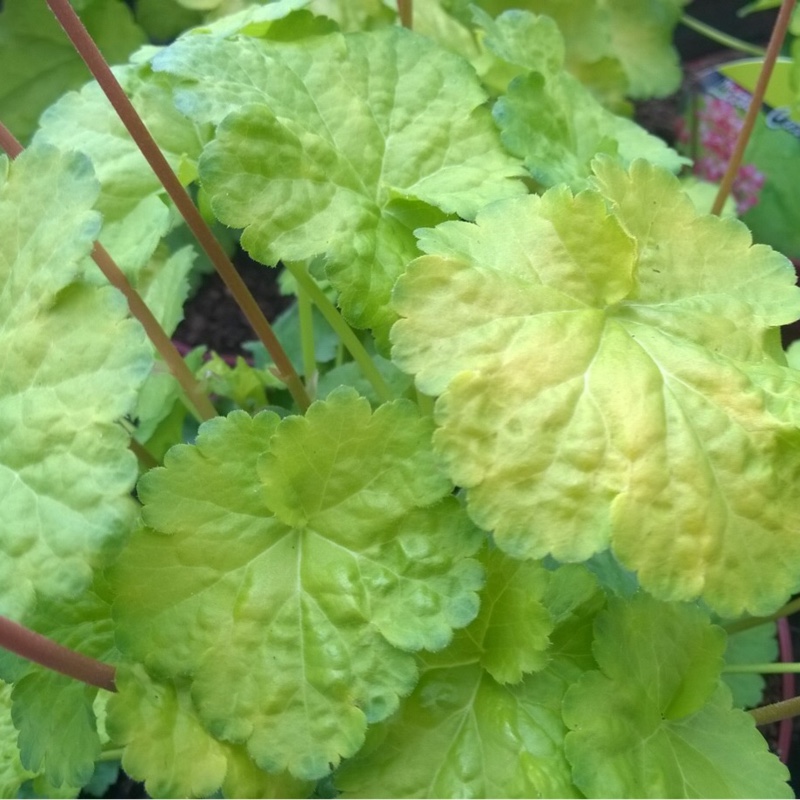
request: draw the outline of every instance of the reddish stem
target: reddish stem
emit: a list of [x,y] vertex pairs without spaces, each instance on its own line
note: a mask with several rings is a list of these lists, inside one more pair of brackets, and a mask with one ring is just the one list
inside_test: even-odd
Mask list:
[[721,183],[712,208],[711,213],[718,215],[722,212],[725,202],[731,191],[734,180],[742,163],[743,157],[759,112],[761,110],[764,97],[774,66],[781,49],[789,24],[796,0],[784,0],[775,23],[760,73],[732,155]]
[[112,692],[116,692],[114,667],[79,653],[61,645],[0,615],[0,646],[22,657],[35,662],[45,667],[93,686]]
[[307,409],[311,401],[291,362],[261,310],[246,285],[206,223],[113,74],[110,68],[86,29],[67,0],[45,0],[111,103],[123,123],[162,184],[231,293],[258,337],[262,342],[275,363],[279,378],[285,383],[296,403],[303,411]]
[[411,29],[413,25],[413,0],[398,0],[398,12],[401,23],[406,28]]

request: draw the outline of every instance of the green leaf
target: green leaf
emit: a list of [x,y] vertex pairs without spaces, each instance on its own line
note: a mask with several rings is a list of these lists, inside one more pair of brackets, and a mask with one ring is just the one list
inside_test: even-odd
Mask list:
[[11,696],[12,686],[0,681],[0,798],[18,798],[21,785],[35,775],[24,768],[21,762],[17,742],[17,732],[11,717]]
[[[417,687],[392,718],[371,728],[364,749],[334,773],[335,784],[345,797],[578,797],[562,747],[567,730],[561,718],[561,703],[566,688],[581,672],[567,652],[544,653],[556,619],[563,630],[554,634],[562,644],[585,622],[584,604],[595,587],[583,568],[573,565],[550,573],[534,562],[516,562],[496,550],[484,555],[487,574],[480,615],[468,628],[457,634],[452,645],[439,653],[420,655],[421,677]],[[525,588],[529,593],[520,605],[512,601],[522,599]],[[587,615],[590,626],[595,609]],[[510,677],[516,683],[503,685]]]
[[642,594],[629,603],[614,599],[596,621],[595,654],[601,671],[588,672],[565,693],[563,717],[571,731],[566,738],[566,750],[577,786],[589,797],[791,797],[786,767],[770,752],[749,714],[731,708],[730,694],[724,686],[715,687],[722,663],[725,635],[694,607],[662,604]]
[[[766,624],[729,634],[725,656],[726,665],[771,663],[777,660],[779,653],[775,623],[771,622]],[[761,704],[766,683],[762,675],[754,673],[743,673],[723,672],[722,678],[731,691],[733,705],[740,708],[751,708]]]
[[645,158],[652,163],[677,172],[689,160],[680,156],[660,139],[648,133],[637,124],[605,109],[586,87],[565,71],[563,41],[553,20],[520,11],[503,13],[496,21],[484,14],[478,18],[486,32],[485,45],[503,61],[523,67],[524,73],[514,80],[494,107],[494,115],[502,133],[503,142],[512,153],[522,158],[536,180],[545,187],[565,182],[574,189],[586,188],[591,174],[591,160],[601,152],[616,158],[627,167],[634,158]]
[[375,327],[381,339],[395,317],[387,305],[392,284],[417,251],[412,227],[435,224],[446,214],[471,218],[485,202],[525,191],[513,178],[521,169],[504,153],[487,112],[479,107],[486,99],[469,65],[425,39],[398,28],[385,28],[371,33],[325,36],[299,42],[278,43],[246,39],[231,41],[202,36],[185,37],[157,56],[153,65],[181,80],[176,98],[178,107],[196,121],[219,124],[216,140],[207,147],[201,160],[201,175],[216,214],[227,225],[245,229],[241,244],[258,260],[267,264],[326,256],[328,277],[339,292],[344,315],[357,327]]
[[[306,417],[279,418],[266,411],[253,419],[240,411],[202,425],[195,446],[178,446],[168,453],[164,468],[149,472],[139,484],[147,522],[161,533],[145,531],[134,537],[116,572],[120,643],[155,674],[192,675],[192,695],[201,719],[214,736],[246,746],[259,766],[272,772],[288,769],[299,778],[317,778],[360,747],[367,723],[389,716],[417,679],[413,657],[396,649],[444,648],[455,629],[474,619],[483,570],[469,556],[480,545],[481,535],[469,524],[430,450],[430,421],[420,418],[412,404],[398,401],[372,412],[367,401],[344,389],[311,406]],[[223,687],[237,685],[235,698]]]
[[116,421],[132,409],[136,391],[153,363],[140,325],[126,318],[127,306],[116,290],[73,282],[79,263],[89,251],[99,228],[98,216],[90,210],[98,190],[87,159],[75,154],[62,155],[50,147],[32,146],[12,164],[0,159],[0,350],[0,495],[4,499],[0,510],[0,610],[17,619],[33,608],[36,595],[56,599],[75,597],[89,585],[93,568],[106,564],[136,512],[129,495],[136,477],[136,461],[127,448],[128,438]]
[[[91,779],[100,753],[101,743],[94,705],[98,689],[51,670],[28,662],[26,675],[16,682],[12,694],[12,715],[19,732],[19,745],[23,764],[55,788],[81,787]],[[108,591],[98,578],[94,587],[68,603],[41,601],[29,622],[32,629],[69,648],[107,663],[115,659],[116,654]]]
[[623,567],[637,572],[641,585],[664,600],[702,598],[722,615],[769,614],[795,589],[800,558],[799,522],[792,477],[800,467],[797,432],[799,375],[771,359],[770,328],[791,321],[800,313],[800,298],[790,262],[765,246],[753,246],[747,229],[737,221],[699,215],[672,175],[639,161],[628,172],[606,160],[596,168],[603,195],[590,191],[573,196],[558,186],[542,196],[507,200],[484,208],[474,224],[450,221],[421,234],[420,247],[431,254],[416,260],[398,282],[393,299],[401,319],[392,330],[394,362],[415,376],[419,390],[437,396],[435,441],[455,484],[467,488],[469,514],[511,555],[536,558],[551,554],[560,561],[582,561],[610,546]]
[[222,787],[226,797],[308,797],[313,784],[296,780],[287,775],[271,775],[258,769],[242,747],[217,740],[210,735],[198,717],[186,681],[173,682],[153,680],[140,665],[119,669],[117,681],[118,692],[109,701],[109,727],[114,740],[125,747],[122,762],[125,771],[136,780],[143,781],[151,797],[209,797]]
[[[67,90],[79,87],[91,77],[80,56],[76,53],[62,29],[45,3],[26,0],[5,0],[0,16],[0,119],[19,139],[28,139],[33,132],[40,113]],[[78,9],[82,21],[107,60],[113,64],[125,62],[132,51],[145,41],[144,33],[133,21],[130,9],[120,0],[91,0]]]

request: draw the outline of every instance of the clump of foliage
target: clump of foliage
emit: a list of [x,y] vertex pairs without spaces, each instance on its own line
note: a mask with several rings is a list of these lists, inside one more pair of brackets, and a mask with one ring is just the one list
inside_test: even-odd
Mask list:
[[[416,7],[411,31],[385,3],[282,0],[261,5],[181,1],[162,30],[198,23],[167,46],[139,48],[115,74],[164,155],[209,221],[267,268],[284,267],[283,285],[297,303],[254,351],[252,362],[185,356],[194,389],[170,371],[149,324],[130,317],[123,296],[88,257],[98,239],[169,335],[204,263],[173,203],[96,82],[68,92],[45,110],[25,152],[0,160],[0,491],[0,613],[55,642],[87,658],[100,676],[83,682],[7,652],[0,657],[0,792],[71,796],[106,779],[117,763],[156,796],[640,796],[791,796],[786,768],[768,750],[747,707],[759,704],[762,684],[746,665],[775,659],[769,624],[800,586],[800,520],[794,491],[800,474],[800,375],[781,350],[778,327],[800,318],[800,298],[791,264],[731,217],[708,214],[677,177],[686,160],[621,114],[628,98],[669,93],[680,77],[670,39],[682,0],[502,3],[431,0]],[[0,20],[7,33],[48,12],[44,0],[8,0]],[[23,139],[33,130],[28,108],[16,120]],[[117,4],[75,3],[86,16]]]

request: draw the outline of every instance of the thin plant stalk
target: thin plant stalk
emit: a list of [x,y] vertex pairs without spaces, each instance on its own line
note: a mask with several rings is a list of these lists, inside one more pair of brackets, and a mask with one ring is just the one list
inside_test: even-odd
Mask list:
[[774,26],[760,73],[733,152],[722,180],[710,213],[718,215],[722,212],[726,200],[731,192],[732,186],[741,165],[746,147],[750,139],[758,114],[761,109],[766,90],[787,31],[796,0],[783,0]]
[[728,673],[763,674],[777,674],[792,673],[796,674],[800,673],[800,663],[796,662],[789,663],[785,662],[766,662],[764,663],[740,664],[728,664],[723,668],[723,672]]
[[748,711],[754,718],[757,726],[762,726],[794,717],[800,715],[800,697],[794,697],[786,700],[752,709]]
[[[197,380],[158,321],[107,251],[99,242],[95,242],[91,255],[97,265],[110,284],[119,290],[125,297],[132,315],[141,323],[148,337],[178,382],[186,397],[188,405],[199,420],[208,420],[217,416],[216,410],[208,397],[202,390]],[[13,160],[23,152],[24,148],[1,122],[0,125],[0,146]]]
[[730,35],[691,16],[685,13],[681,15],[680,22],[689,28],[695,31],[726,48],[738,51],[759,57],[763,57],[767,53],[765,49],[746,41]]
[[790,616],[800,610],[800,597],[798,597],[783,606],[771,615],[763,617],[752,617],[733,621],[722,626],[729,635],[735,633],[757,627],[777,620],[784,617]]
[[310,404],[310,399],[301,380],[259,306],[166,159],[112,72],[96,45],[67,0],[46,0],[49,7],[106,95],[123,123],[229,290],[260,341],[264,344],[276,367],[278,378],[284,382],[301,411],[305,411]]
[[398,12],[401,23],[406,29],[412,29],[413,25],[413,0],[398,0]]
[[4,617],[0,616],[0,646],[24,658],[72,678],[111,692],[116,691],[115,680],[115,667],[79,653],[55,642],[48,638]]
[[311,393],[310,386],[315,385],[317,372],[316,363],[315,342],[312,312],[312,303],[305,290],[298,285],[297,290],[297,300],[303,367],[307,390]]
[[333,304],[328,299],[313,278],[309,275],[305,264],[301,262],[284,262],[285,266],[293,276],[298,286],[299,291],[305,292],[307,296],[316,306],[360,368],[382,402],[394,400],[394,395],[364,346]]

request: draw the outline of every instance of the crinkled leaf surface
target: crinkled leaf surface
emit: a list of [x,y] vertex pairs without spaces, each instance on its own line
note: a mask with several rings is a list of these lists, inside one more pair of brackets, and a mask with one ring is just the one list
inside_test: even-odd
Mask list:
[[723,685],[714,688],[721,666],[725,635],[694,607],[660,603],[642,594],[629,604],[615,599],[596,621],[595,653],[600,670],[586,673],[564,696],[563,716],[571,731],[566,738],[566,750],[577,786],[589,797],[792,797],[786,767],[771,753],[749,714],[731,708],[730,693]]
[[[585,582],[568,566],[566,578],[582,588],[573,592],[536,562],[519,563],[496,551],[485,557],[487,576],[479,618],[456,636],[452,645],[442,652],[420,656],[421,681],[394,717],[372,728],[363,751],[335,772],[335,785],[346,797],[578,797],[562,747],[567,730],[561,718],[561,703],[566,687],[582,673],[566,653],[543,656],[555,621],[543,601],[531,599],[519,605],[505,600],[507,591],[519,596],[526,584],[532,598],[555,600],[556,614],[566,630],[584,597]],[[504,670],[527,653],[532,653],[538,671],[523,675],[514,667],[516,683],[503,685],[492,677],[492,671],[505,680]],[[509,629],[506,635],[498,629],[503,623]]]
[[551,552],[559,561],[583,560],[611,545],[622,566],[637,571],[642,586],[666,600],[702,597],[723,615],[772,612],[795,587],[800,559],[800,523],[794,491],[800,468],[800,443],[795,425],[800,385],[797,374],[773,360],[764,346],[769,328],[797,318],[800,302],[789,261],[765,246],[752,246],[748,230],[737,221],[698,215],[672,175],[639,161],[628,172],[607,161],[598,166],[603,194],[587,191],[574,197],[564,189],[490,205],[473,224],[450,221],[422,234],[421,248],[430,254],[414,262],[395,290],[395,307],[403,319],[393,327],[393,358],[426,394],[437,395],[435,441],[456,484],[468,488],[469,509],[476,522],[494,532],[498,545],[513,555],[539,557]]
[[[0,118],[18,138],[27,139],[32,133],[41,112],[67,90],[79,87],[90,78],[90,73],[62,30],[46,3],[27,0],[5,0],[0,16]],[[77,9],[83,22],[108,61],[113,64],[123,62],[145,39],[143,31],[134,23],[130,9],[120,0],[90,0]]]
[[168,682],[152,679],[140,665],[119,670],[117,681],[118,691],[109,702],[109,730],[115,742],[125,746],[122,763],[127,773],[135,779],[144,781],[151,797],[209,797],[221,788],[225,797],[308,797],[314,784],[295,779],[287,774],[277,775],[266,773],[255,766],[242,746],[219,741],[211,736],[196,713],[187,681]]
[[163,469],[152,471],[139,483],[147,522],[158,530],[135,536],[116,571],[120,642],[155,673],[192,676],[191,692],[201,719],[214,736],[246,745],[255,762],[268,771],[288,769],[299,778],[316,778],[361,746],[367,722],[389,716],[417,681],[413,656],[396,649],[443,648],[456,628],[466,625],[476,614],[483,569],[468,556],[479,546],[480,536],[467,520],[430,450],[431,424],[420,418],[411,403],[399,401],[371,411],[367,401],[344,389],[313,405],[305,417],[291,417],[281,422],[269,411],[252,418],[240,411],[202,426],[195,446],[180,446],[169,452]]
[[548,17],[538,17],[523,11],[508,11],[495,20],[484,14],[478,17],[487,35],[484,41],[487,48],[503,61],[524,67],[526,72],[513,80],[494,108],[494,115],[502,133],[503,142],[511,152],[522,158],[536,180],[546,187],[565,182],[574,189],[586,188],[591,173],[591,161],[599,152],[611,155],[627,166],[635,158],[645,158],[652,163],[676,171],[688,161],[634,122],[605,109],[586,87],[566,71],[564,63],[564,44],[555,22]]
[[131,409],[136,391],[152,363],[141,327],[126,317],[127,306],[115,290],[73,282],[80,261],[89,251],[100,226],[98,216],[90,210],[98,189],[87,160],[78,154],[62,155],[50,147],[31,147],[12,164],[0,159],[0,436],[0,610],[17,618],[31,610],[36,593],[49,598],[73,598],[90,584],[92,569],[105,563],[136,512],[129,494],[136,477],[136,461],[127,448],[128,438],[116,421]]
[[487,112],[479,107],[486,99],[469,64],[424,38],[394,27],[368,33],[338,34],[285,43],[249,39],[221,40],[208,36],[185,37],[154,58],[154,67],[181,79],[175,102],[195,121],[220,123],[216,139],[204,150],[200,176],[221,222],[244,230],[242,244],[257,260],[268,264],[325,255],[328,275],[340,294],[340,305],[355,326],[376,328],[382,337],[395,317],[387,306],[391,287],[407,262],[418,253],[412,229],[437,223],[448,213],[470,219],[484,203],[525,191],[513,177],[521,174],[519,165],[504,152]]

